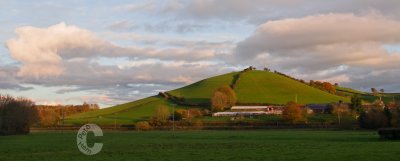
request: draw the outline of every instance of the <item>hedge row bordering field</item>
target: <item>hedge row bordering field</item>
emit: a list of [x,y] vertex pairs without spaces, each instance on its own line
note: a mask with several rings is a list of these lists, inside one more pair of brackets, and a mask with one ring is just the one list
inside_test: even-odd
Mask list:
[[400,128],[380,128],[382,129],[378,129],[378,134],[379,134],[381,138],[387,139],[394,140],[400,139]]

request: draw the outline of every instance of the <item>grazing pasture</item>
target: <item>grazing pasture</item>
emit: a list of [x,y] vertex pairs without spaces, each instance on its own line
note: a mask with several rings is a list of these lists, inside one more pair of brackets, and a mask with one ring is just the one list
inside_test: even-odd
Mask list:
[[129,131],[125,132],[111,131],[104,131],[104,137],[94,137],[91,133],[89,136],[89,146],[92,146],[94,142],[100,142],[104,144],[102,151],[94,156],[87,156],[79,152],[76,143],[76,132],[36,132],[29,135],[7,136],[0,136],[0,161],[21,161],[28,160],[53,161],[55,160],[60,161],[115,160],[133,160],[137,161],[146,160],[213,160],[217,161],[228,160],[247,160],[251,161],[258,160],[265,160],[288,161],[292,160],[317,161],[345,161],[350,160],[377,161],[397,161],[400,157],[400,142],[381,140],[375,131],[338,131],[294,130],[255,130],[253,131],[180,131],[173,133],[170,131],[155,131],[143,132]]

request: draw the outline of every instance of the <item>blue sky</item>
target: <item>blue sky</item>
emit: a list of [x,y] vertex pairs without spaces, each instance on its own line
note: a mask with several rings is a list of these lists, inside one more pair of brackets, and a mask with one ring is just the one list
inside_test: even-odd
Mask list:
[[186,85],[211,76],[237,70],[252,65],[259,68],[268,67],[307,80],[319,80],[330,81],[361,90],[367,90],[372,87],[383,88],[391,92],[400,92],[399,75],[400,12],[396,7],[400,3],[394,0],[380,1],[342,0],[331,2],[320,0],[302,1],[293,1],[255,0],[250,2],[235,0],[207,0],[117,1],[16,1],[0,0],[0,42],[4,44],[0,46],[0,93],[31,98],[39,104],[79,104],[83,102],[98,103],[104,107],[134,100]]

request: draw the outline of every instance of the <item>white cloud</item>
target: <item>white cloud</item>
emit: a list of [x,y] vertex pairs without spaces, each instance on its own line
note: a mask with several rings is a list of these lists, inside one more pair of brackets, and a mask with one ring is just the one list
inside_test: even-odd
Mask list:
[[64,22],[59,24],[42,29],[28,26],[26,27],[17,28],[15,32],[19,37],[15,39],[11,39],[6,42],[6,45],[9,50],[12,57],[22,63],[22,65],[18,73],[19,76],[32,76],[36,77],[45,76],[57,76],[62,74],[64,70],[64,66],[62,64],[63,59],[59,52],[66,49],[74,49],[83,48],[92,49],[105,44],[105,42],[97,38],[92,32],[81,29],[75,26],[67,26]]
[[167,47],[159,48],[156,43],[153,47],[142,47],[133,45],[125,47],[118,46],[100,38],[94,33],[88,30],[82,29],[75,26],[66,25],[65,23],[61,23],[45,28],[38,28],[29,26],[17,28],[16,31],[18,38],[14,38],[7,41],[6,45],[10,52],[12,58],[21,62],[21,66],[18,75],[22,77],[46,77],[59,76],[65,73],[68,67],[68,63],[75,61],[84,61],[85,58],[92,59],[99,56],[108,57],[120,57],[139,58],[143,59],[154,58],[162,60],[176,60],[195,61],[211,59],[222,49],[216,45],[215,48],[204,48],[198,45],[188,44],[186,46],[172,47]]

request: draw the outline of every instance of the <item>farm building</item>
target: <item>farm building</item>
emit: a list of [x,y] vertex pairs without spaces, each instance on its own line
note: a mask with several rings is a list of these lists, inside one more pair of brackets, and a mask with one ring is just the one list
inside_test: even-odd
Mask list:
[[252,116],[259,115],[278,114],[282,114],[282,113],[284,106],[233,106],[232,108],[231,106],[231,111],[219,112],[213,114],[213,116]]
[[264,115],[267,113],[263,111],[250,111],[244,112],[246,111],[238,112],[227,111],[225,112],[219,112],[213,113],[213,116],[249,116]]

